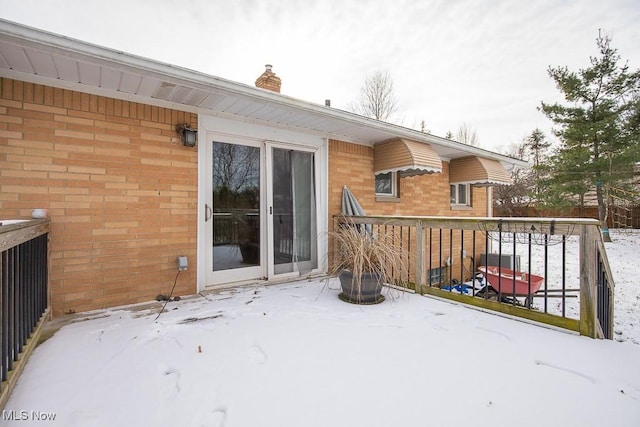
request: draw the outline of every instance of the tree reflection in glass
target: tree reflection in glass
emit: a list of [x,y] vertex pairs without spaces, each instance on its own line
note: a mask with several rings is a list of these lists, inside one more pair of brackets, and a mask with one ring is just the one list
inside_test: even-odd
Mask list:
[[260,265],[260,148],[242,145],[217,142],[213,142],[213,240],[214,244],[213,259],[213,271]]

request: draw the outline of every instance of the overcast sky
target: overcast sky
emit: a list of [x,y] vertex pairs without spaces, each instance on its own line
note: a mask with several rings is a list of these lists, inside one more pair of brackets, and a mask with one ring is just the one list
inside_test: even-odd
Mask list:
[[432,134],[442,136],[465,123],[477,132],[481,147],[501,151],[520,141],[538,127],[550,136],[551,124],[537,109],[541,101],[551,102],[562,99],[547,73],[548,66],[567,66],[574,71],[588,66],[589,56],[597,55],[595,41],[600,27],[612,37],[614,46],[634,70],[640,68],[640,0],[592,0],[574,1],[552,0],[468,0],[390,0],[369,1],[331,0],[292,0],[270,1],[248,0],[0,0],[0,17],[89,42],[251,85],[269,63],[282,81],[282,94],[321,104],[329,98],[334,108],[347,109],[357,98],[364,79],[377,69],[389,71],[393,79],[398,103],[398,124],[419,130],[422,119]]

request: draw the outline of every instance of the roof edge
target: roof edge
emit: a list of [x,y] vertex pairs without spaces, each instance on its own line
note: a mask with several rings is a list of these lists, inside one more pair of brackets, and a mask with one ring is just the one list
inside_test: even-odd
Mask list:
[[59,49],[63,51],[93,58],[97,60],[132,68],[145,72],[150,72],[176,79],[200,87],[213,88],[231,93],[249,96],[264,102],[269,102],[291,108],[291,107],[341,120],[357,126],[365,126],[384,132],[392,133],[400,137],[450,148],[466,153],[499,161],[513,168],[527,167],[529,163],[485,149],[472,146],[394,124],[377,120],[339,109],[295,98],[200,72],[98,45],[0,18],[0,33],[29,45],[45,46],[54,50]]

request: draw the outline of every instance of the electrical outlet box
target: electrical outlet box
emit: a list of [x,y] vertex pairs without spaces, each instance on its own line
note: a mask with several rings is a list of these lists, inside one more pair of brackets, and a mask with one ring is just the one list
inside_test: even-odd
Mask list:
[[178,256],[177,258],[178,270],[181,271],[187,270],[188,266],[188,260],[186,256]]
[[464,260],[467,256],[467,254],[466,250],[462,250],[461,255]]

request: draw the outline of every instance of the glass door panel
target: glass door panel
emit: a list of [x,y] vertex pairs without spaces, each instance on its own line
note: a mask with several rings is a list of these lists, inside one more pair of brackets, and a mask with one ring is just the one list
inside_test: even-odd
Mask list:
[[[261,266],[261,259],[260,161],[261,147],[213,141],[213,272],[244,269]],[[257,270],[244,277],[240,275],[228,275],[227,280],[259,277],[261,273]]]
[[272,201],[273,255],[274,273],[279,274],[291,272],[305,273],[317,267],[316,240],[316,226],[314,154],[310,152],[300,151],[278,148],[272,148]]

